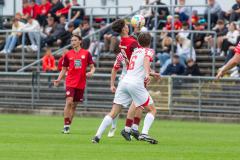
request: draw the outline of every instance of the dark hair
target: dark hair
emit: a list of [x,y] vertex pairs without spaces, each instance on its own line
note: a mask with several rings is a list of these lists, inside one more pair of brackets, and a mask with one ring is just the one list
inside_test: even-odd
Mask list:
[[82,37],[78,35],[74,34],[73,33],[72,38],[75,37],[76,37],[81,41],[82,41]]
[[178,59],[179,59],[179,56],[175,54],[173,57],[173,58]]
[[74,27],[74,22],[73,24],[72,22],[68,24],[68,28]]
[[125,20],[123,19],[119,19],[115,21],[114,21],[112,25],[112,29],[113,31],[119,33],[120,35],[125,25]]
[[182,26],[187,26],[188,28],[189,24],[189,23],[185,21],[182,23]]
[[138,43],[143,47],[147,47],[151,44],[151,40],[152,38],[150,34],[151,33],[145,32],[141,32],[138,37]]

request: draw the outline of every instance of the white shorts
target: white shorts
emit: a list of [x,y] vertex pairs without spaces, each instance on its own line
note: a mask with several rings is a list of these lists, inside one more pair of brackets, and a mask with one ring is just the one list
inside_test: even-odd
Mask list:
[[121,105],[125,107],[129,107],[132,102],[133,101],[136,107],[138,107],[143,106],[141,107],[147,106],[154,103],[153,102],[153,101],[147,90],[144,86],[144,84],[134,83],[134,84],[121,81],[118,86],[115,95],[113,103]]

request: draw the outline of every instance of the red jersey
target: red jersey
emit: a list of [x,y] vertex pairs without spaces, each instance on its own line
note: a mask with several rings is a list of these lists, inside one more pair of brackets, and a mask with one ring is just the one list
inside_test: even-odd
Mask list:
[[26,6],[28,7],[23,8],[22,13],[25,15],[31,16],[32,18],[32,7],[30,6]]
[[43,5],[43,4],[39,6],[39,9],[40,13],[38,14],[43,15],[47,15],[49,11],[51,8],[51,4],[52,3],[48,2],[47,3]]
[[43,63],[42,61],[43,65],[42,67],[44,68],[42,68],[44,72],[54,70],[55,68],[55,60],[54,56],[50,55],[52,56],[47,56],[47,55],[43,57]]
[[240,41],[236,47],[235,47],[234,51],[236,54],[240,54]]
[[62,56],[58,61],[58,71],[61,71],[62,69],[64,56]]
[[124,51],[125,52],[128,59],[129,61],[133,52],[136,48],[140,47],[140,46],[137,41],[137,40],[130,36],[128,37],[122,37],[120,43],[119,47],[121,48],[121,53],[123,49]]
[[73,50],[68,51],[64,57],[63,62],[63,67],[67,67],[68,69],[68,73],[66,77],[66,86],[69,87],[80,89],[84,89],[86,84],[86,70],[88,65],[93,64],[94,64],[91,54],[86,50],[82,49],[79,49],[81,50],[77,52]]

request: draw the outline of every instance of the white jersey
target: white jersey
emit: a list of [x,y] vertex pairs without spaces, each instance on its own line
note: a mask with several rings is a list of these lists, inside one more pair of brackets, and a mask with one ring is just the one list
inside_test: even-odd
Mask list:
[[122,65],[122,72],[120,78],[119,76],[119,80],[120,82],[127,73],[127,66],[125,60],[125,59],[121,53],[120,52],[117,56],[113,67],[114,67],[115,70],[119,70],[121,67]]
[[145,56],[146,56],[150,57],[150,61],[152,61],[153,60],[154,50],[149,48],[137,48],[133,53],[130,60],[129,65],[127,72],[127,73],[124,78],[123,81],[128,82],[144,82],[144,77],[145,79],[146,73],[144,67],[144,60]]

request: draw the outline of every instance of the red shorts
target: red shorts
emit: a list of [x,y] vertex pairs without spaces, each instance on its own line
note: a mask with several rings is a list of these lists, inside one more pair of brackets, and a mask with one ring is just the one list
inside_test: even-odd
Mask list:
[[84,89],[73,88],[71,87],[66,87],[66,97],[73,97],[73,102],[83,102]]

